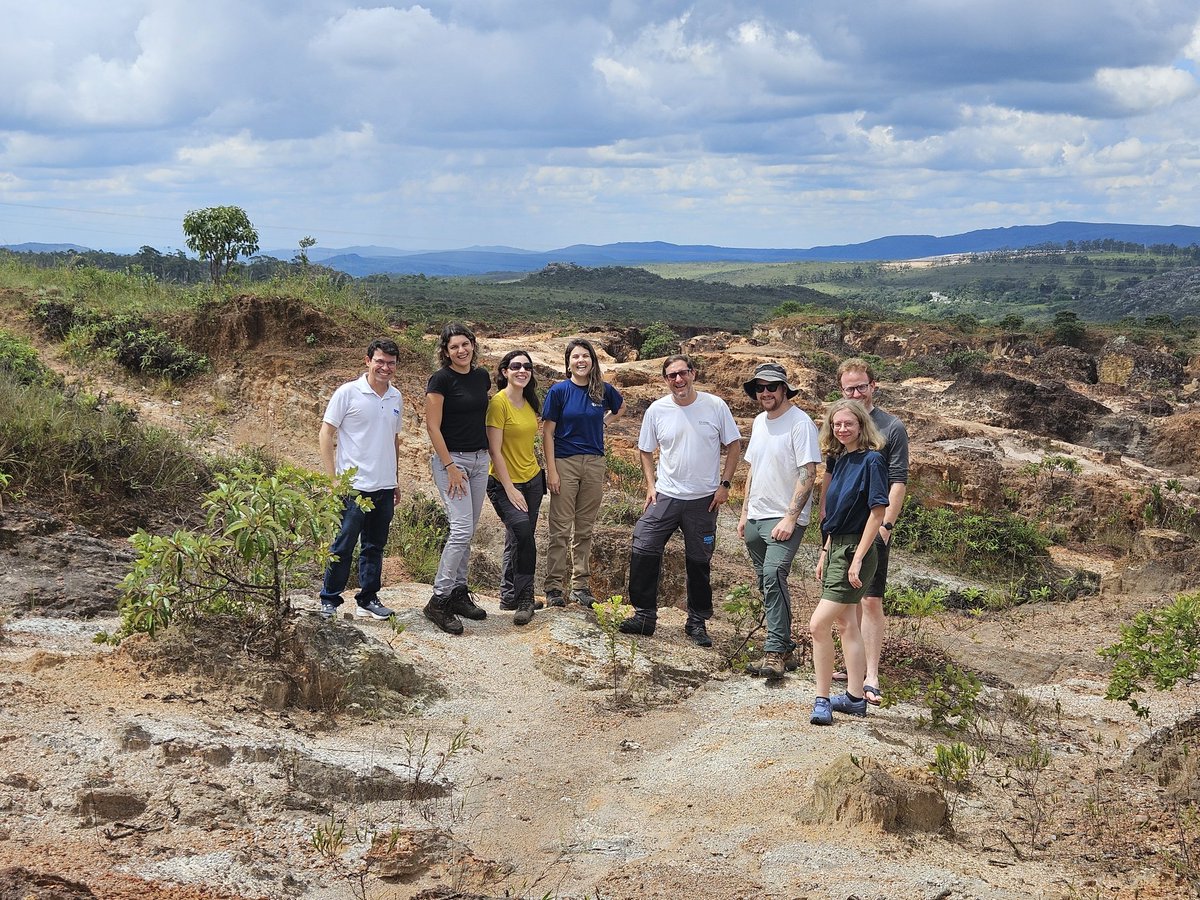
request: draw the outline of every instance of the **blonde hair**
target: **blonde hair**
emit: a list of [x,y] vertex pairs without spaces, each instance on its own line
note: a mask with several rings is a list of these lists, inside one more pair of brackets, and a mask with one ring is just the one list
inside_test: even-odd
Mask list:
[[[825,456],[838,456],[845,452],[854,452],[868,449],[873,450],[882,450],[886,445],[886,440],[873,422],[865,407],[859,401],[851,399],[839,399],[829,406],[823,418],[819,436],[819,448]],[[843,447],[833,433],[832,422],[834,415],[844,410],[851,412],[857,419],[860,430],[858,445],[852,449]]]

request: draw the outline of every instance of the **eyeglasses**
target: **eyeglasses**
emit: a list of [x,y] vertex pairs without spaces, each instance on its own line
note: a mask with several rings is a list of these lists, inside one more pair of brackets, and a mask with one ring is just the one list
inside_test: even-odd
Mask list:
[[533,367],[531,363],[514,362],[510,362],[506,368],[510,371],[518,371],[527,370],[532,371]]
[[691,367],[688,369],[664,373],[664,377],[668,380],[684,380],[692,371]]
[[767,391],[772,391],[782,387],[782,383],[770,383],[772,384],[755,383],[753,386],[754,393],[758,394]]
[[370,362],[374,365],[381,368],[388,368],[395,369],[397,365],[397,361],[395,360],[371,359]]
[[864,395],[868,392],[871,382],[847,386],[842,387],[842,393],[847,396],[856,395],[854,394]]

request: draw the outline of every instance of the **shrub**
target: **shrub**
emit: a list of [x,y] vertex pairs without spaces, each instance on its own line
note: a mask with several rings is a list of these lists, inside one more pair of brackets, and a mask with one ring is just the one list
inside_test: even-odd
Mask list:
[[52,387],[61,387],[62,379],[43,365],[35,349],[27,341],[0,329],[0,371],[8,372],[18,384],[25,385],[37,384]]
[[432,583],[436,575],[442,551],[449,536],[449,524],[442,504],[437,500],[419,495],[413,495],[397,508],[394,516],[392,537],[388,544],[395,546],[412,578],[423,583]]
[[1039,562],[1046,557],[1049,541],[1032,522],[1007,512],[976,512],[945,508],[931,508],[910,500],[897,523],[894,539],[900,548],[927,553],[968,573],[997,573],[1024,572],[1036,568]]
[[648,359],[670,355],[679,351],[679,335],[669,326],[661,322],[656,322],[649,325],[643,333],[643,340],[639,353],[640,358]]
[[69,396],[40,384],[20,385],[11,375],[0,370],[0,467],[12,478],[11,493],[36,496],[42,506],[66,509],[80,524],[125,529],[143,521],[151,512],[168,513],[182,503],[193,500],[205,472],[182,441],[167,430],[142,427],[126,407],[89,396]]
[[1126,701],[1140,717],[1149,717],[1149,710],[1133,696],[1144,692],[1143,682],[1149,681],[1156,690],[1169,690],[1181,681],[1192,683],[1200,681],[1200,592],[1178,595],[1174,602],[1160,609],[1139,612],[1120,631],[1120,639],[1114,644],[1099,651],[1101,656],[1113,660],[1114,665],[1105,699]]
[[246,631],[247,649],[265,637],[266,655],[277,656],[290,608],[289,593],[304,578],[324,568],[329,561],[328,542],[339,526],[350,481],[349,474],[334,480],[323,475],[285,466],[272,475],[237,469],[217,476],[217,487],[205,496],[206,526],[203,530],[179,530],[169,535],[152,535],[141,529],[130,538],[138,557],[122,584],[120,607],[123,634],[144,633],[151,635],[172,623],[193,624],[206,619],[231,618]]

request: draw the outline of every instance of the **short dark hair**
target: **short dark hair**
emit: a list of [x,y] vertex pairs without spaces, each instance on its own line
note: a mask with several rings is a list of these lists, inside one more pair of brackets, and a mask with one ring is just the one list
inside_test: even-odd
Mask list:
[[399,347],[395,342],[389,339],[375,339],[367,346],[366,355],[366,359],[373,359],[375,351],[380,350],[386,354],[394,357],[398,359],[400,355]]
[[662,364],[662,374],[665,378],[668,366],[675,362],[682,361],[686,363],[689,370],[695,372],[695,365],[689,356],[681,354],[676,354],[666,358]]

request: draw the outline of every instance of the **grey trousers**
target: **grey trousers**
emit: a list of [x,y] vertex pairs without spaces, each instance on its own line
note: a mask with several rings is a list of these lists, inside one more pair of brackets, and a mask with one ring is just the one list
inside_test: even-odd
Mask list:
[[791,637],[792,621],[790,594],[787,581],[794,557],[802,540],[806,526],[797,525],[788,541],[782,542],[771,537],[771,532],[779,522],[779,517],[746,521],[744,540],[752,560],[764,602],[767,635],[763,648],[765,652],[787,653],[797,646]]
[[[718,510],[709,510],[714,495],[692,500],[682,500],[658,494],[656,503],[646,510],[635,525],[632,543],[632,554],[661,558],[668,540],[678,530],[683,534],[687,580],[687,603],[689,620],[706,620],[713,615],[710,564],[714,552]],[[657,583],[639,592],[639,597],[633,597],[633,586],[631,581],[631,601],[635,606],[652,611],[657,607]]]

